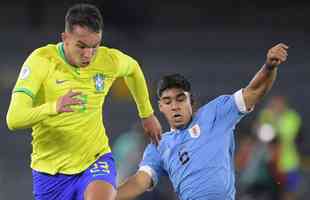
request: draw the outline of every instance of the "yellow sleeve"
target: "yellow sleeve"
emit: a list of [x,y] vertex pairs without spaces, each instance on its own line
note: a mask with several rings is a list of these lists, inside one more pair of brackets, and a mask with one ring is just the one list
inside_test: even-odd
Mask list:
[[147,85],[142,71],[138,63],[132,58],[118,51],[115,51],[115,52],[117,56],[119,67],[119,77],[123,77],[136,103],[140,118],[145,118],[151,116],[153,113],[153,109],[150,101],[149,96]]
[[43,81],[47,76],[49,68],[50,62],[46,59],[40,56],[39,56],[37,51],[34,51],[26,60],[22,67],[18,78],[14,88],[12,92],[23,92],[32,97],[33,98],[35,97],[42,84]]
[[39,90],[44,80],[47,76],[50,63],[45,59],[39,56],[36,51],[29,56],[22,67],[18,78],[13,91],[9,108],[7,115],[7,122],[9,129],[13,130],[23,128],[28,128],[40,121],[46,118],[50,115],[56,114],[56,102],[52,102],[41,105],[37,107],[33,107],[34,101]]
[[27,94],[21,92],[17,92],[12,94],[12,96],[6,120],[7,120],[7,124],[9,129],[12,130],[32,127],[35,124],[47,118],[48,116],[52,115],[57,114],[56,107],[56,102],[52,102],[46,103],[36,107],[33,107],[33,99]]

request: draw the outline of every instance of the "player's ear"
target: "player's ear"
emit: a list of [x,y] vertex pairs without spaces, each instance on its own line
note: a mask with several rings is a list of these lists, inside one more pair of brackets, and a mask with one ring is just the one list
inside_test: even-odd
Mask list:
[[62,32],[61,34],[62,42],[65,42],[67,38],[68,37],[66,32]]

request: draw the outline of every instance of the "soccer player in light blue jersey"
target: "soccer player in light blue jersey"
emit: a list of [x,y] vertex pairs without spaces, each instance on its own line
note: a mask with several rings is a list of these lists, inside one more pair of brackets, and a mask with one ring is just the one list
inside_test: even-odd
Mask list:
[[190,83],[182,76],[178,74],[164,76],[160,82],[158,87],[159,109],[165,116],[171,128],[172,129],[164,134],[158,146],[150,144],[146,147],[138,172],[120,185],[118,189],[117,200],[133,199],[144,192],[153,188],[157,183],[160,176],[164,175],[168,176],[171,181],[177,196],[182,200],[235,200],[234,154],[235,144],[233,134],[235,127],[239,120],[254,108],[254,107],[271,88],[276,77],[278,66],[287,59],[287,51],[288,47],[284,44],[279,44],[268,50],[266,62],[247,86],[231,95],[224,95],[217,98],[200,108],[197,112],[193,113]]

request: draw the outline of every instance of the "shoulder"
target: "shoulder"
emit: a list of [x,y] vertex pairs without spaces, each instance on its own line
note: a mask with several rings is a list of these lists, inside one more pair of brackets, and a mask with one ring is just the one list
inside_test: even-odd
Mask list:
[[159,145],[162,143],[164,143],[168,142],[173,139],[173,137],[175,133],[172,132],[172,131],[168,131],[162,134],[162,138]]
[[167,131],[163,133],[162,134],[162,138],[167,139],[174,134],[173,133],[172,131]]
[[40,64],[43,66],[48,67],[54,65],[57,61],[59,56],[58,55],[57,50],[57,46],[52,44],[50,44],[36,49],[31,53],[27,59],[27,61],[36,64],[34,65],[38,65]]
[[101,58],[103,57],[115,59],[119,59],[123,57],[129,57],[129,56],[120,50],[118,49],[108,47],[104,46],[100,46],[97,51],[97,56],[101,57]]
[[197,110],[197,113],[200,113],[205,111],[208,110],[216,109],[216,107],[217,107],[221,104],[223,104],[228,101],[232,99],[232,95],[223,95],[219,96],[215,98],[209,102],[202,106]]
[[[204,106],[201,108],[205,108],[212,107],[221,108],[226,105],[229,106],[234,105],[239,103],[237,102],[242,100],[243,101],[242,93],[238,91],[239,92],[236,92],[232,95],[221,95],[214,99]],[[238,106],[240,105],[236,105]]]
[[48,45],[38,48],[31,52],[31,53],[26,60],[24,66],[30,67],[33,70],[38,70],[42,72],[50,69],[54,66],[57,61],[56,56],[57,58],[57,49],[56,45]]
[[211,102],[213,102],[217,104],[226,103],[228,101],[233,100],[233,95],[229,95],[225,94],[226,95],[221,95],[216,98]]
[[157,147],[156,145],[155,145],[151,143],[147,145],[146,150],[151,151],[159,152],[161,148],[162,150],[172,139],[173,141],[173,134],[175,134],[171,131],[168,131],[166,132],[161,135],[161,139]]
[[123,51],[119,49],[113,48],[102,46],[103,47],[99,47],[105,50],[109,55],[118,56],[118,57],[123,56],[130,56],[124,52]]
[[57,49],[57,45],[53,44],[48,44],[48,45],[35,49],[30,55],[30,56],[43,59],[50,60],[51,60],[57,56],[58,56]]
[[200,107],[196,112],[195,117],[198,119],[202,118],[204,119],[209,118],[213,118],[218,112],[220,110],[226,109],[226,108],[234,106],[235,102],[233,95],[220,95],[212,100],[206,104]]
[[109,70],[115,71],[118,75],[119,76],[123,76],[129,74],[132,70],[132,66],[137,63],[134,59],[121,51],[117,49],[102,46],[98,49],[96,57],[96,64],[97,62],[100,67],[102,64],[106,66],[106,69],[110,67],[113,67]]

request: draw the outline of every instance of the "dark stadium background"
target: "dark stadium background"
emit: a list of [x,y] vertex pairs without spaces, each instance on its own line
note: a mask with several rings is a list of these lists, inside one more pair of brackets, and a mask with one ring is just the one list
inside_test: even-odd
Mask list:
[[[281,67],[278,78],[271,93],[284,95],[288,98],[291,105],[301,114],[303,121],[303,127],[297,142],[302,156],[303,182],[300,194],[300,199],[309,199],[310,175],[310,108],[309,78],[310,74],[310,28],[309,24],[310,14],[310,1],[278,1],[262,0],[258,1],[240,0],[220,0],[212,1],[194,0],[190,1],[176,0],[104,0],[102,1],[88,1],[99,6],[103,13],[105,25],[103,35],[103,44],[120,49],[138,60],[142,67],[150,87],[153,103],[156,109],[155,85],[162,74],[178,72],[182,73],[192,81],[194,92],[201,104],[221,94],[231,93],[246,85],[264,61],[267,49],[279,42],[284,42],[290,46],[288,62]],[[10,98],[10,93],[18,74],[20,68],[27,55],[33,50],[48,43],[57,43],[60,39],[60,34],[64,28],[64,17],[66,9],[73,3],[82,1],[38,0],[19,1],[15,0],[2,0],[0,7],[0,41],[1,47],[0,62],[1,68],[0,79],[1,97],[0,172],[0,199],[32,199],[31,192],[31,172],[29,168],[31,147],[31,138],[29,130],[10,133],[6,127],[5,118]],[[106,102],[104,114],[106,127],[112,142],[118,135],[127,130],[138,120],[135,107],[121,83],[117,83]],[[258,110],[264,105],[263,101],[251,115],[246,118],[240,123],[238,130],[250,130]],[[161,115],[159,115],[166,130],[168,128]],[[155,193],[152,198],[156,200]]]

